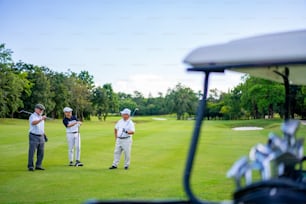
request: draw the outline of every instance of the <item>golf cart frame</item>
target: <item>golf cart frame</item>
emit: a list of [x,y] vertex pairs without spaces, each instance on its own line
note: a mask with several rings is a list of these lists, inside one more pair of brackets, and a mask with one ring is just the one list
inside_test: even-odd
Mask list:
[[[285,121],[289,121],[289,98],[290,100],[289,88],[290,84],[306,85],[306,30],[301,31],[287,32],[242,39],[223,44],[198,48],[193,51],[185,58],[184,62],[189,65],[188,71],[202,72],[204,75],[203,96],[199,103],[196,119],[184,172],[183,181],[184,188],[188,198],[186,201],[179,200],[151,201],[96,201],[88,203],[200,203],[204,204],[217,203],[306,203],[306,183],[300,182],[285,178],[277,178],[254,183],[238,190],[233,195],[233,201],[223,202],[219,202],[205,201],[196,196],[191,187],[191,176],[202,127],[204,119],[207,100],[209,80],[212,73],[223,73],[228,70],[249,74],[253,76],[279,82],[284,84],[286,97],[285,102],[285,111],[284,115]],[[306,160],[304,156],[300,161],[301,166],[300,171],[303,171],[302,166],[302,162]],[[271,190],[277,191],[276,196],[271,196]]]

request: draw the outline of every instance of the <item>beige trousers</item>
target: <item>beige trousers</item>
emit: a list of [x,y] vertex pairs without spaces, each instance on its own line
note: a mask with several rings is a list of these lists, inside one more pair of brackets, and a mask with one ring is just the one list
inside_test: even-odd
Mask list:
[[123,139],[117,138],[116,141],[114,155],[113,167],[114,166],[118,166],[122,152],[124,152],[125,157],[124,162],[124,167],[129,167],[130,163],[131,152],[132,142],[132,137],[127,138]]

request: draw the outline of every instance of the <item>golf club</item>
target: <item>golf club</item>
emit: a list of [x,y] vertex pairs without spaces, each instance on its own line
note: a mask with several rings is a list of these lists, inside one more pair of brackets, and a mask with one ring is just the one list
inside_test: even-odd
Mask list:
[[[32,113],[28,111],[22,110],[18,112],[21,113],[25,113],[30,115],[34,113]],[[53,118],[47,117],[46,118],[46,119],[51,120],[53,120]]]
[[135,108],[131,115],[131,117],[135,117],[134,116],[137,110],[138,111],[140,109],[136,108]]
[[270,167],[270,162],[272,158],[273,160],[273,155],[268,147],[262,144],[256,144],[250,151],[249,157],[253,162],[251,166],[252,166],[252,169],[257,170],[259,170],[261,174],[262,180],[266,180],[270,178],[271,174]]
[[[296,120],[290,120],[292,121],[287,121],[282,125],[281,129],[283,133],[283,138],[279,136],[274,133],[270,133],[268,139],[267,144],[258,144],[252,147],[249,154],[250,163],[247,157],[243,157],[235,162],[227,174],[227,177],[234,178],[236,185],[237,189],[241,188],[241,180],[244,175],[245,179],[245,184],[248,185],[252,183],[252,171],[255,170],[259,171],[261,174],[261,180],[268,180],[272,178],[285,177],[292,179],[296,179],[295,167],[297,164],[301,164],[303,157],[304,138],[296,138],[296,132],[299,126],[300,122]],[[302,169],[302,166],[299,168]]]
[[300,121],[298,120],[287,120],[282,126],[281,130],[283,131],[284,137],[287,141],[289,146],[294,146],[296,141],[295,139],[295,135],[300,123]]
[[281,138],[273,133],[270,133],[268,141],[268,146],[273,150],[271,151],[278,152],[276,151],[284,152],[288,149],[287,142],[285,141]]
[[249,173],[247,178],[246,174],[248,170],[248,158],[245,156],[235,162],[231,168],[227,173],[227,177],[230,178],[234,178],[236,185],[237,188],[239,189],[241,186],[241,178],[244,174],[246,177],[246,183],[248,183],[250,182]]

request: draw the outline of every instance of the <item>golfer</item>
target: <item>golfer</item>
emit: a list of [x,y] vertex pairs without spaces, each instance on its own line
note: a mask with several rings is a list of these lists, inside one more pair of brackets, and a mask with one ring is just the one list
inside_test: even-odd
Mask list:
[[[63,120],[63,123],[66,128],[66,133],[68,145],[68,152],[69,166],[83,166],[83,164],[80,160],[81,148],[81,140],[80,135],[79,128],[82,123],[74,116],[73,117],[72,112],[73,110],[69,107],[65,107],[63,110],[65,116]],[[76,161],[75,164],[73,163],[74,159],[74,148],[76,153],[75,156]]]
[[114,160],[112,166],[108,169],[116,169],[119,163],[122,151],[124,151],[125,158],[124,163],[124,169],[127,171],[130,165],[130,158],[132,142],[132,137],[135,132],[135,129],[133,121],[130,118],[131,111],[129,109],[125,108],[121,113],[122,119],[121,119],[116,123],[114,131],[116,143],[115,145],[114,156]]
[[30,127],[29,132],[29,141],[28,162],[28,170],[30,171],[34,171],[34,155],[36,150],[37,152],[37,159],[35,167],[36,170],[46,170],[42,167],[42,163],[44,156],[44,151],[45,137],[44,124],[46,117],[47,116],[42,116],[43,112],[46,108],[41,104],[36,104],[35,106],[34,113],[31,114],[29,118],[29,123]]

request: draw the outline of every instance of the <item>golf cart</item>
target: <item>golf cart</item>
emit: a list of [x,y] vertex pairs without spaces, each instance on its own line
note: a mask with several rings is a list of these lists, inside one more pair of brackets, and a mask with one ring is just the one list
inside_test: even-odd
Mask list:
[[[204,73],[204,93],[199,105],[192,138],[186,163],[183,181],[188,200],[165,201],[94,201],[89,203],[205,203],[217,203],[202,200],[196,196],[191,187],[191,176],[193,165],[205,112],[209,78],[211,73],[222,72],[229,70],[249,74],[253,76],[279,82],[284,84],[286,96],[285,103],[285,120],[282,128],[283,136],[270,135],[267,144],[254,146],[251,150],[250,157],[243,157],[236,162],[228,172],[227,176],[235,179],[237,188],[233,195],[233,201],[219,202],[222,203],[306,203],[306,172],[303,168],[302,164],[305,159],[303,148],[303,139],[296,138],[296,132],[300,123],[298,120],[290,120],[289,115],[289,84],[306,85],[306,30],[298,31],[266,35],[238,40],[223,44],[212,46],[201,47],[193,51],[185,58],[184,62],[189,65],[188,71],[195,71]],[[261,180],[256,182],[252,182],[252,171],[259,171],[261,174]],[[245,185],[241,186],[241,179],[245,179]],[[297,165],[301,168],[296,169]]]

